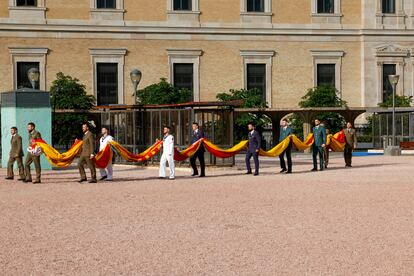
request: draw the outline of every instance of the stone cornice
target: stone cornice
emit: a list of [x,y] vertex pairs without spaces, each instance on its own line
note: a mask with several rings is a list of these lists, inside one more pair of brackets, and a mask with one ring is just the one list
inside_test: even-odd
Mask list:
[[89,49],[90,55],[97,56],[101,55],[108,56],[122,56],[126,55],[127,51],[127,49],[125,48],[91,48]]
[[343,24],[341,28],[323,28],[323,25],[317,25],[309,24],[305,25],[267,24],[259,27],[254,25],[234,23],[218,26],[217,24],[209,23],[200,24],[200,26],[182,26],[176,25],[166,22],[135,22],[123,21],[123,23],[117,22],[104,21],[99,22],[88,20],[47,20],[45,24],[34,22],[26,22],[0,18],[0,31],[13,32],[36,32],[81,33],[123,34],[133,34],[137,33],[144,34],[171,34],[230,35],[239,35],[243,36],[254,35],[261,35],[265,36],[280,35],[317,36],[414,36],[414,29],[397,30],[345,28]]
[[11,54],[30,55],[36,54],[37,55],[46,55],[49,51],[50,50],[46,47],[9,47],[9,51]]

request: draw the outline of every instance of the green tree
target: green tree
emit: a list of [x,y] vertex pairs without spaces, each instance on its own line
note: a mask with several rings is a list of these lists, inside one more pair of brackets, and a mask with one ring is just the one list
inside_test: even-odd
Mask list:
[[[252,89],[248,90],[244,89],[238,90],[232,89],[227,92],[217,94],[216,98],[220,101],[226,102],[224,101],[242,100],[244,101],[243,108],[266,108],[267,106],[266,102],[264,101],[262,92],[257,89]],[[235,125],[234,132],[236,141],[244,140],[247,136],[247,124],[251,122],[255,123],[256,127],[259,132],[262,132],[265,126],[269,125],[271,121],[266,115],[262,114],[245,113],[235,118]]]
[[153,84],[148,86],[141,90],[139,90],[137,94],[141,104],[145,105],[154,104],[171,104],[182,103],[191,101],[192,92],[187,89],[181,89],[174,87],[171,83],[167,82],[165,78],[161,78],[159,83]]
[[[410,107],[412,102],[413,98],[412,96],[402,96],[396,95],[395,100],[395,106],[398,107]],[[386,108],[394,106],[393,105],[393,96],[391,95],[389,95],[384,103],[379,103],[378,106]]]
[[[87,95],[85,85],[80,83],[78,79],[72,77],[59,72],[54,80],[50,89],[51,101],[52,107],[54,110],[59,109],[73,109],[82,111],[86,111],[92,108],[95,102],[95,98],[91,95]],[[67,149],[73,142],[76,137],[80,135],[80,125],[88,119],[86,113],[54,113],[52,118],[53,122],[52,131],[52,144],[64,145]]]
[[[320,107],[346,107],[347,103],[338,96],[338,92],[335,87],[329,86],[320,86],[313,88],[309,89],[305,95],[299,103],[299,106],[303,108]],[[343,117],[337,113],[329,112],[318,114],[318,117],[321,121],[326,123],[328,129],[330,129],[331,133],[335,133],[341,130],[345,122]],[[303,139],[303,119],[299,115],[295,114],[291,117],[293,131],[299,136]]]

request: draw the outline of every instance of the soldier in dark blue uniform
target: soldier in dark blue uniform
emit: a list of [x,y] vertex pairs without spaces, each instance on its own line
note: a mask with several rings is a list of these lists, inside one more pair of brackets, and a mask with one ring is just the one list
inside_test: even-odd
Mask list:
[[[196,160],[198,157],[200,164],[200,177],[204,177],[205,175],[205,161],[204,157],[205,149],[203,144],[202,142],[199,148],[195,154],[190,158],[190,163],[193,170],[193,172],[192,176],[197,176],[198,174],[198,170],[196,164]],[[199,124],[195,122],[192,125],[193,132],[192,137],[192,143],[194,143],[203,138],[204,138],[204,134],[202,130],[200,129],[199,128]]]
[[248,126],[249,133],[248,134],[248,141],[249,139],[248,149],[246,155],[246,163],[247,173],[245,174],[252,174],[252,170],[251,168],[250,161],[251,157],[253,157],[255,165],[255,171],[254,175],[256,176],[259,175],[259,153],[261,146],[261,137],[259,133],[255,130],[255,126],[253,123],[249,123]]

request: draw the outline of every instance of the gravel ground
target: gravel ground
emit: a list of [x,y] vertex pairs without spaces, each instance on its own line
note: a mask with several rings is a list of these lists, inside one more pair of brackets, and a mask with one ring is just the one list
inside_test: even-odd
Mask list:
[[329,171],[310,173],[310,158],[295,158],[294,175],[276,175],[278,162],[271,158],[264,162],[264,168],[258,177],[242,175],[243,171],[234,169],[209,170],[206,178],[190,178],[188,169],[179,169],[176,181],[159,180],[155,169],[116,166],[114,183],[77,184],[78,171],[72,170],[44,172],[43,184],[35,185],[4,181],[5,169],[0,169],[0,275],[255,275],[414,275],[414,207],[413,156],[393,157],[354,157],[354,169],[345,169],[341,158],[333,156]]

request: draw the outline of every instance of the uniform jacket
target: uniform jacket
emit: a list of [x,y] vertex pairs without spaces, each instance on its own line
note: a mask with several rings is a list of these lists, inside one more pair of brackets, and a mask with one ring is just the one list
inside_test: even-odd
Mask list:
[[165,135],[163,139],[163,146],[162,144],[163,150],[163,155],[174,155],[174,139],[173,135],[169,134],[167,135]]
[[321,144],[326,144],[326,130],[324,126],[318,125],[320,126],[315,126],[313,129],[314,141],[314,145],[319,147],[323,145]]
[[25,154],[23,154],[22,145],[22,139],[20,135],[19,134],[15,134],[11,139],[11,144],[10,157],[16,158],[17,157],[21,157]]
[[345,141],[348,146],[352,147],[356,144],[357,140],[356,134],[356,130],[353,128],[348,129],[348,128],[343,129],[345,136]]
[[248,135],[249,144],[248,148],[248,152],[253,153],[257,152],[256,151],[256,150],[260,150],[261,146],[261,137],[257,131],[255,130],[251,131],[250,131]]
[[[192,143],[194,143],[203,138],[204,138],[204,132],[202,130],[198,129],[199,130],[193,131],[192,139]],[[199,150],[199,151],[203,151],[203,152],[205,151],[204,146],[205,145],[201,144]]]
[[36,140],[41,139],[41,135],[38,131],[34,130],[33,131],[29,133],[29,145],[31,145],[32,141],[32,140]]
[[80,156],[85,157],[90,157],[90,155],[94,154],[95,148],[95,136],[89,131],[83,135],[83,143],[82,150]]
[[290,135],[292,135],[292,128],[288,126],[286,128],[282,127],[281,126],[280,131],[279,142],[281,142],[285,139]]
[[107,136],[102,136],[100,139],[100,144],[99,151],[102,151],[106,146],[109,142],[113,140],[113,137],[110,135],[105,135]]

